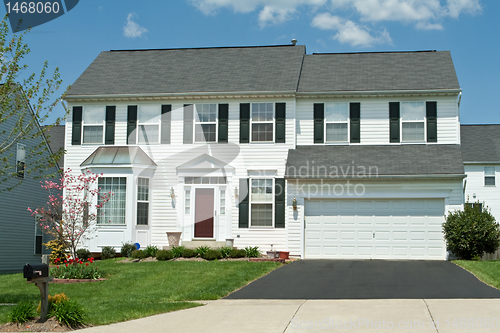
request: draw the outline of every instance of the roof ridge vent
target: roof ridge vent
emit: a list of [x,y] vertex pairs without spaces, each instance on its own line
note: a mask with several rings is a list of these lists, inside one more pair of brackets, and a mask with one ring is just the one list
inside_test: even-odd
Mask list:
[[294,47],[297,43],[297,39],[292,39],[291,42]]

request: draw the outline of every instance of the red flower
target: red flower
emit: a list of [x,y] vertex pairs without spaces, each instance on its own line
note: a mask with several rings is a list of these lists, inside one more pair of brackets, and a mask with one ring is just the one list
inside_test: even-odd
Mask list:
[[[67,263],[67,260],[65,258],[64,263]],[[66,266],[67,266],[67,265],[66,264]]]
[[59,265],[57,265],[57,268],[59,268]]
[[83,264],[83,262],[81,261],[79,261],[79,264]]
[[86,263],[86,267],[87,266],[90,264]]
[[68,264],[65,264],[66,267],[68,267]]

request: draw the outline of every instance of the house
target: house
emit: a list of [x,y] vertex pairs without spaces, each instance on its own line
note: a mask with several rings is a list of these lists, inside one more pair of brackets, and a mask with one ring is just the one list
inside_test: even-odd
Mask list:
[[[27,172],[32,164],[36,164],[41,159],[49,158],[52,152],[48,145],[44,134],[29,138],[17,140],[11,148],[4,153],[2,157],[8,158],[8,164],[16,168],[14,177],[7,177],[0,182],[0,210],[1,214],[0,221],[0,274],[5,273],[20,272],[26,263],[41,263],[42,254],[51,253],[42,245],[50,239],[42,231],[37,223],[37,217],[32,216],[27,207],[33,208],[45,206],[48,199],[48,192],[41,187],[39,174]],[[24,117],[26,122],[32,121],[33,113],[30,106],[26,103],[25,107],[20,109],[18,114],[4,118],[6,120],[0,123],[0,142],[5,142],[13,127],[18,125],[19,117]],[[45,171],[47,175],[57,175],[59,168],[55,162],[54,166]],[[34,150],[42,153],[37,156],[31,156]],[[42,131],[41,127],[36,123],[35,130]]]
[[123,242],[137,242],[142,246],[153,244],[160,247],[168,245],[166,232],[181,232],[181,243],[192,246],[206,241],[216,245],[233,238],[235,247],[258,246],[261,251],[276,249],[304,258],[420,259],[446,260],[447,254],[441,228],[447,212],[463,208],[464,167],[460,146],[459,98],[461,91],[449,51],[307,54],[305,46],[295,45],[280,46],[108,51],[101,53],[74,83],[65,98],[72,113],[67,120],[65,166],[79,172],[87,169],[103,175],[98,184],[102,191],[112,191],[115,195],[98,213],[98,229],[87,245],[91,251],[99,252],[102,246],[120,247]]
[[[64,145],[65,141],[65,125],[55,125],[51,126],[44,126],[47,141],[51,149],[51,151],[55,153],[65,149]],[[64,171],[64,159],[62,157],[56,156],[56,161],[59,167]]]

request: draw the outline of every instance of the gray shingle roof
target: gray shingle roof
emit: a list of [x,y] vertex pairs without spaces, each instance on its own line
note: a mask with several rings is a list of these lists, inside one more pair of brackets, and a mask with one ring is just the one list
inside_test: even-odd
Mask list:
[[298,92],[326,92],[349,91],[375,91],[408,90],[455,89],[460,88],[450,53],[449,51],[425,51],[421,52],[402,52],[368,53],[326,54],[305,55]]
[[269,46],[267,47],[243,47],[153,50],[107,51],[100,54],[76,81],[68,92],[68,96],[75,95],[138,94],[170,93],[219,92],[296,91],[298,84],[303,57],[305,53],[305,46]]
[[[55,125],[48,129],[47,130],[46,135],[48,143],[53,153],[55,153],[59,151],[60,148],[64,149],[65,137],[65,125]],[[58,165],[62,168],[64,167],[64,159],[63,157],[57,161]]]
[[462,154],[464,162],[493,162],[500,163],[500,125],[496,124],[497,125],[461,125],[461,140]]
[[285,178],[331,178],[337,173],[339,177],[332,178],[344,178],[343,173],[347,173],[346,178],[352,178],[353,167],[356,176],[358,172],[364,172],[367,176],[371,169],[372,179],[375,174],[379,176],[441,175],[464,175],[464,168],[461,154],[460,145],[360,145],[352,146],[323,145],[319,146],[299,146],[295,149],[289,151],[287,160]]

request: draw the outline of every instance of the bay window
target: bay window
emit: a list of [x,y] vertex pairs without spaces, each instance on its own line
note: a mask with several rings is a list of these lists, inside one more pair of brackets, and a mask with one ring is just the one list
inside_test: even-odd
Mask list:
[[149,178],[138,178],[137,183],[138,181],[137,190],[137,225],[148,225],[149,219]]
[[[126,177],[103,177],[98,179],[99,194],[98,205],[103,205],[97,209],[97,223],[101,225],[112,224],[117,225],[115,224],[122,225],[126,223]],[[101,196],[107,196],[108,200],[104,200]]]

